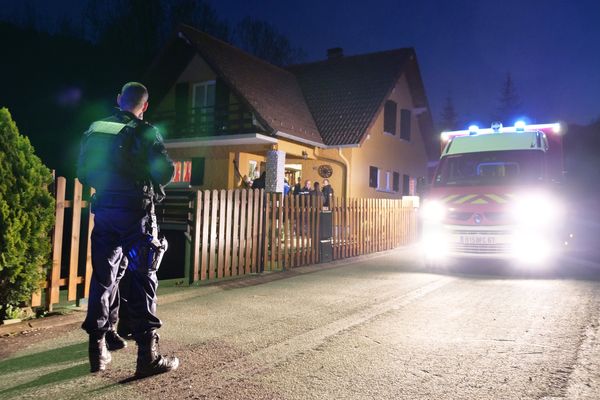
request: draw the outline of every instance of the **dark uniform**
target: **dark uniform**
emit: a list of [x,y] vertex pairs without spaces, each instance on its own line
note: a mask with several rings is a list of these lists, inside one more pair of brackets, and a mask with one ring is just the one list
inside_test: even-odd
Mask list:
[[[128,273],[127,287],[121,287],[127,294],[127,308],[133,335],[140,347],[154,347],[158,337],[154,332],[161,327],[161,322],[156,313],[157,270],[167,246],[166,239],[158,237],[158,229],[153,203],[165,196],[162,186],[168,183],[173,176],[174,168],[156,128],[127,111],[119,111],[114,116],[93,123],[83,137],[78,164],[78,176],[81,182],[97,189],[92,202],[92,211],[95,217],[91,239],[93,272],[91,280],[87,316],[82,326],[91,337],[104,338],[103,334],[111,329],[115,318],[115,307],[110,305],[118,299],[119,282],[127,269]],[[141,366],[138,352],[138,373]],[[90,354],[93,371],[95,365]]]

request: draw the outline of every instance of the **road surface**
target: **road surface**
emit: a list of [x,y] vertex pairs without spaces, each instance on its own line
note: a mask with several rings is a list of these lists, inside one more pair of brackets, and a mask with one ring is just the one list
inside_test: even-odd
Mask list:
[[217,288],[189,288],[181,298],[169,296],[158,307],[164,322],[160,344],[162,353],[174,353],[181,358],[181,368],[176,372],[136,381],[130,379],[135,366],[135,346],[113,354],[113,360],[105,374],[88,375],[85,334],[75,325],[29,334],[18,352],[0,362],[0,399],[115,399],[550,399],[600,399],[600,272],[590,263],[577,266],[565,263],[553,271],[537,273],[510,271],[486,262],[434,273],[423,271],[413,250],[399,250],[376,257],[328,269],[305,268],[285,278],[250,286],[237,282]]

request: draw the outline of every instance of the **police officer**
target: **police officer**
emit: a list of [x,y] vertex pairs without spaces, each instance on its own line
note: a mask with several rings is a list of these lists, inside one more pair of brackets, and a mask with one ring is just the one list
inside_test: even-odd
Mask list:
[[154,211],[154,203],[164,198],[163,186],[171,180],[174,170],[157,129],[142,119],[148,105],[148,91],[141,83],[131,82],[124,85],[117,99],[119,111],[111,117],[93,123],[83,136],[78,163],[78,176],[81,182],[97,189],[92,202],[92,211],[95,215],[95,223],[91,238],[93,272],[91,281],[87,315],[82,327],[89,335],[89,359],[92,372],[104,371],[111,358],[107,345],[107,340],[112,349],[122,348],[119,344],[122,339],[114,330],[114,300],[118,298],[119,282],[127,268],[128,279],[127,296],[127,305],[133,336],[138,346],[136,376],[141,377],[167,372],[178,368],[179,360],[175,357],[161,356],[157,349],[159,336],[156,331],[162,324],[156,313],[157,270],[167,246],[166,240],[158,237],[158,228]]

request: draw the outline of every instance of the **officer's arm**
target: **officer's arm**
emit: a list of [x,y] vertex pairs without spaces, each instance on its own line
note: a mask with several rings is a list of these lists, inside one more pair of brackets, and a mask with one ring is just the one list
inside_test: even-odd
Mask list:
[[165,185],[170,182],[174,174],[174,166],[173,162],[169,157],[163,143],[162,138],[156,129],[153,129],[154,133],[153,142],[149,150],[148,160],[149,162],[149,170],[151,178],[153,182],[161,185]]
[[86,132],[82,138],[81,142],[80,149],[77,166],[77,177],[82,184],[88,185],[88,165],[87,161],[88,156],[87,151],[87,146],[88,132]]

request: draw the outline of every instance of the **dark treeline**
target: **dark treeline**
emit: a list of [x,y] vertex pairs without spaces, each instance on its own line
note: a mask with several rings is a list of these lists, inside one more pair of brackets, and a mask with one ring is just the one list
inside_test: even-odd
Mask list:
[[93,120],[110,114],[115,103],[117,93],[124,82],[141,79],[162,47],[172,36],[178,24],[185,23],[246,50],[277,65],[283,65],[304,60],[304,51],[292,46],[287,38],[267,22],[246,17],[233,27],[218,16],[215,10],[204,0],[89,0],[79,21],[62,20],[55,32],[49,33],[39,29],[41,16],[30,9],[25,20],[14,22],[0,22],[0,43],[4,55],[0,67],[0,107],[8,107],[22,134],[28,136],[44,163],[59,174],[71,178],[75,176],[75,165],[81,134]]
[[[598,197],[600,193],[600,179],[598,179],[598,173],[600,170],[600,120],[585,126],[575,125],[570,126],[564,138],[565,158],[565,165],[567,172],[567,180],[574,191],[574,202],[586,198],[595,200],[596,204],[600,204]],[[596,209],[594,214],[600,214],[600,210]]]

